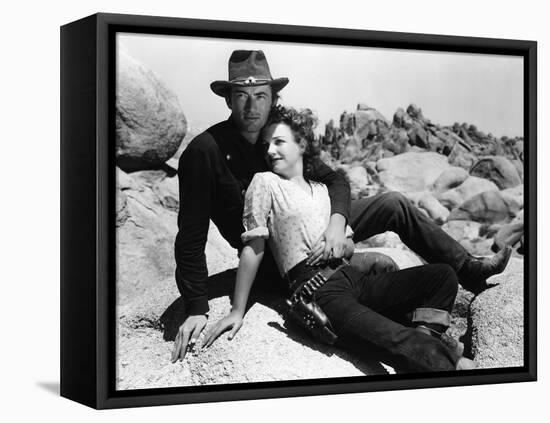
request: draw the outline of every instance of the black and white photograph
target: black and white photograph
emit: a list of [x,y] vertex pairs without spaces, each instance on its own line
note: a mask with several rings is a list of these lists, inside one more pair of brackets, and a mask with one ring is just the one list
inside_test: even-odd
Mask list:
[[502,2],[417,0],[305,2],[101,0],[42,2],[6,2],[2,32],[3,161],[2,166],[2,392],[4,421],[116,422],[331,423],[379,422],[516,423],[544,421],[550,388],[549,339],[550,308],[548,255],[550,159],[550,35],[543,1]]
[[408,375],[452,377],[487,369],[517,369],[526,365],[525,298],[528,231],[524,231],[524,215],[530,213],[524,197],[525,59],[521,55],[478,53],[120,32],[116,36],[116,216],[115,387],[116,391],[272,382],[383,379]]

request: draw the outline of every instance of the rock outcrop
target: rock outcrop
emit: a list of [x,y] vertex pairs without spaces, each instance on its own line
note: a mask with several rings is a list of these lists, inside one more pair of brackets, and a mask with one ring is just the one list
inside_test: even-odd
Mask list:
[[472,343],[472,351],[478,365],[483,368],[500,367],[519,367],[524,365],[524,321],[523,260],[512,258],[504,274],[489,279],[489,284],[494,282],[495,286],[483,292],[474,299],[471,305]]
[[499,191],[498,187],[491,181],[486,179],[474,176],[469,176],[461,184],[454,188],[441,192],[437,198],[442,204],[450,210],[454,209],[473,197],[484,192],[491,191]]
[[[145,289],[174,274],[175,266],[173,250],[174,241],[177,230],[177,215],[173,208],[165,207],[167,195],[159,196],[158,192],[167,191],[166,186],[174,183],[161,171],[147,171],[139,172],[129,175],[118,169],[116,178],[120,181],[117,191],[117,201],[118,205],[116,234],[117,244],[116,260],[117,264],[117,304],[122,304],[137,296],[143,295]],[[172,196],[172,201],[177,201],[177,194],[175,200]]]
[[378,173],[378,178],[382,186],[388,191],[411,192],[423,191],[432,186],[441,174],[450,167],[446,157],[440,154],[431,152],[412,152],[412,151],[389,158],[379,159],[376,166]]
[[126,171],[132,171],[148,169],[157,169],[166,161],[175,154],[186,133],[186,120],[176,97],[153,73],[127,54],[124,50],[119,50],[117,61],[116,124],[116,158],[117,166]]
[[493,181],[500,189],[512,188],[522,183],[521,179],[513,163],[506,158],[501,156],[495,156],[491,157],[486,157],[480,160],[474,165],[470,171],[470,175],[477,176]]
[[485,191],[471,198],[452,211],[448,220],[468,220],[489,223],[505,221],[513,218],[519,211],[522,206],[516,198],[503,194],[499,191]]

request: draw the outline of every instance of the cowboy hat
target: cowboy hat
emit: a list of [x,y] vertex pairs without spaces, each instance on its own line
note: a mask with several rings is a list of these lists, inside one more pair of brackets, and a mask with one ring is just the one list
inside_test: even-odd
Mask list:
[[274,93],[278,92],[288,84],[289,79],[285,77],[281,78],[273,79],[271,75],[267,61],[263,51],[245,50],[235,50],[232,54],[229,60],[228,65],[229,81],[213,81],[210,86],[213,92],[219,96],[225,97],[232,86],[247,86],[270,85]]

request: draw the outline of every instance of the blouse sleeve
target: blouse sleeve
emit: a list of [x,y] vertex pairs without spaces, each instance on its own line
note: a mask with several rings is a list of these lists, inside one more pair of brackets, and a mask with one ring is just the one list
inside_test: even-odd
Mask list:
[[254,239],[259,238],[267,239],[269,235],[267,224],[272,205],[271,193],[268,182],[262,173],[254,176],[246,192],[245,197],[243,215],[243,224],[245,231],[241,236],[242,242],[246,243]]

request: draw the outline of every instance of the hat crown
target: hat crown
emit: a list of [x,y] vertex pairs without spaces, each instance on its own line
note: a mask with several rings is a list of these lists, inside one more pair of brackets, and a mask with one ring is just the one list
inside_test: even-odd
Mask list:
[[229,60],[228,65],[229,81],[232,82],[246,80],[250,81],[250,83],[254,83],[258,80],[266,80],[270,81],[273,79],[265,56],[263,51],[245,50],[235,50],[232,54]]
[[231,87],[237,86],[246,87],[265,85],[271,86],[272,92],[276,93],[286,86],[290,80],[285,77],[273,79],[264,53],[260,50],[235,50],[231,55],[228,64],[229,81],[215,81],[210,84],[210,87],[215,94],[224,97],[231,93]]

